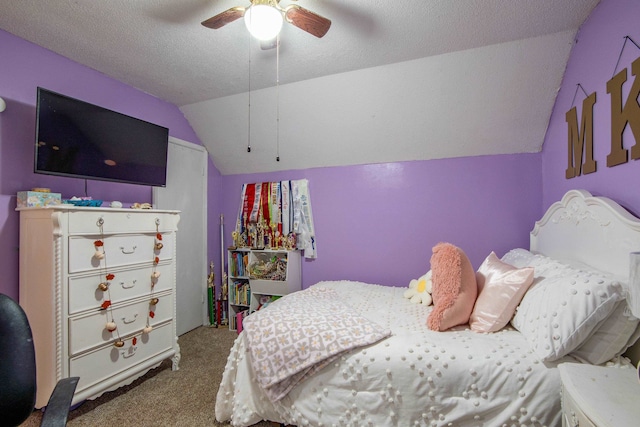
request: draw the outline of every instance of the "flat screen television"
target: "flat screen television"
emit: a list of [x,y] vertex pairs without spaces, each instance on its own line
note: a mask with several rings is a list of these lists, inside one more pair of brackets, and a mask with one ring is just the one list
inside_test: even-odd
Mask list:
[[168,129],[164,127],[38,87],[37,92],[36,119],[36,143],[34,172],[43,174],[165,187],[166,177],[168,142]]

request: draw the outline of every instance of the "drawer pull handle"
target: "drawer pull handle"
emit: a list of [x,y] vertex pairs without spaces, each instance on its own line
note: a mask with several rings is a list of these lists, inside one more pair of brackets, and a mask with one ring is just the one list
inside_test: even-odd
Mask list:
[[134,254],[137,247],[138,246],[134,246],[130,249],[132,250],[125,250],[125,248],[124,247],[120,247],[122,253],[125,254]]
[[121,351],[123,358],[128,358],[134,356],[136,352],[137,348],[137,346],[132,346],[127,349],[128,350]]
[[123,317],[121,318],[124,323],[127,324],[134,323],[138,316],[137,312],[133,317],[134,318],[130,319]]
[[124,289],[129,289],[133,288],[136,284],[137,280],[135,278],[133,281],[132,279],[131,285],[126,286],[125,282],[120,282],[121,287]]

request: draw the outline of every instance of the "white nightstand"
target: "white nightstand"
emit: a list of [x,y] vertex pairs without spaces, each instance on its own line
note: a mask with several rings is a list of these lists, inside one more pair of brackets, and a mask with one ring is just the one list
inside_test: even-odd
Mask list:
[[562,382],[562,418],[564,427],[635,427],[640,425],[640,383],[638,382],[636,370],[631,368],[606,367],[575,363],[564,363],[559,365],[559,370]]

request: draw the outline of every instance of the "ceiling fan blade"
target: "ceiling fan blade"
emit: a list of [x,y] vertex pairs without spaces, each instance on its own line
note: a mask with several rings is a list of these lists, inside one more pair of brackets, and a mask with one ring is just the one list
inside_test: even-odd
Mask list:
[[213,29],[218,29],[229,23],[230,23],[240,18],[244,15],[245,9],[246,8],[238,6],[239,7],[233,7],[206,20],[201,23],[204,26]]
[[327,32],[331,26],[331,22],[330,20],[297,5],[290,5],[285,8],[285,14],[286,20],[295,26],[319,38],[323,37]]

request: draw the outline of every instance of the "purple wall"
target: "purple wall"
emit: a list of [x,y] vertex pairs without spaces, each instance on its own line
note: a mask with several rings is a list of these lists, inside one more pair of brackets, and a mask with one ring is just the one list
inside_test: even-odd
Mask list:
[[317,259],[303,261],[303,288],[322,280],[354,280],[396,286],[407,286],[410,280],[428,272],[432,246],[441,241],[448,241],[463,248],[476,268],[493,249],[499,256],[512,247],[528,247],[528,233],[540,215],[541,187],[539,154],[492,156],[315,169],[261,174],[224,176],[222,178],[226,245],[231,243],[230,236],[240,204],[242,183],[307,178],[309,183],[318,251]]
[[[476,268],[492,249],[500,255],[510,248],[528,245],[528,233],[543,211],[570,188],[581,188],[615,199],[636,213],[640,213],[640,192],[630,186],[639,178],[639,164],[634,161],[609,169],[605,164],[610,142],[610,107],[605,83],[611,78],[625,34],[640,44],[640,3],[634,0],[602,0],[579,33],[551,119],[542,154],[508,155],[289,171],[265,174],[222,176],[211,165],[208,186],[209,256],[219,268],[219,213],[225,216],[225,243],[229,245],[243,183],[305,178],[309,180],[318,244],[318,259],[303,262],[304,288],[321,280],[349,279],[405,287],[409,280],[422,274],[428,269],[432,246],[441,241],[448,241],[464,248]],[[4,52],[0,69],[0,94],[7,102],[8,108],[0,117],[0,266],[3,272],[0,291],[17,298],[18,280],[18,216],[15,210],[15,192],[37,186],[52,187],[67,196],[84,193],[84,181],[33,175],[32,165],[36,86],[41,86],[169,127],[171,136],[198,143],[198,139],[180,111],[174,106],[129,87],[87,68],[0,30],[0,51]],[[594,111],[595,158],[599,163],[597,173],[568,180],[563,177],[567,162],[567,127],[564,114],[571,106],[577,83],[598,96]],[[89,182],[89,193],[107,200],[118,199],[128,202],[151,200],[150,190],[146,187]],[[630,65],[640,55],[640,51],[628,42],[617,71]],[[633,144],[630,133],[625,140],[625,147]],[[579,93],[576,99],[580,108],[583,97]]]
[[[543,189],[543,209],[547,207],[562,196],[567,190],[574,188],[586,189],[595,195],[603,195],[615,200],[637,215],[640,215],[640,192],[637,185],[640,177],[640,161],[635,160],[613,167],[606,167],[606,156],[610,153],[611,135],[611,101],[606,89],[607,82],[616,74],[627,67],[627,81],[623,88],[625,101],[634,77],[631,72],[631,62],[640,57],[640,51],[632,42],[627,42],[617,68],[616,63],[622,49],[625,35],[630,37],[640,45],[640,3],[636,0],[602,0],[584,24],[578,34],[577,41],[573,49],[551,118],[543,149],[542,163]],[[596,92],[597,100],[593,110],[594,118],[594,158],[597,162],[597,172],[565,180],[565,170],[567,166],[567,126],[565,115],[571,107],[578,83],[590,94]],[[636,143],[628,125],[624,135],[624,147],[629,148]],[[584,92],[578,90],[575,103],[580,119]],[[640,132],[637,137],[640,144]]]
[[[0,30],[0,51],[2,55],[2,65],[0,69],[0,96],[7,102],[7,108],[0,116],[0,269],[2,276],[0,291],[14,298],[18,298],[18,262],[19,216],[16,210],[16,192],[36,187],[47,187],[67,197],[84,195],[85,180],[33,174],[36,87],[40,86],[167,127],[171,136],[199,144],[199,140],[183,115],[177,107],[110,78],[98,72],[10,34]],[[151,201],[151,187],[95,181],[87,181],[87,194],[105,200],[119,200],[127,203]],[[209,176],[217,174],[215,170]]]

